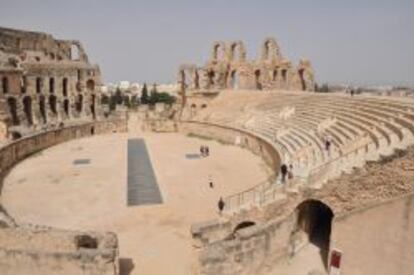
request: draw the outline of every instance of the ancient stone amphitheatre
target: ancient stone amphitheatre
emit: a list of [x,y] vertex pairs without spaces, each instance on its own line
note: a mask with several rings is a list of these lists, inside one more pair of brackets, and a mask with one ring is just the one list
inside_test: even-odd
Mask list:
[[[405,97],[316,92],[315,73],[309,60],[303,59],[295,65],[285,57],[275,39],[264,39],[259,57],[249,61],[243,41],[213,43],[210,59],[202,66],[187,64],[178,66],[177,81],[180,88],[178,101],[171,106],[159,104],[151,108],[107,112],[101,104],[101,80],[99,67],[90,63],[80,41],[56,39],[49,34],[0,28],[0,275],[82,274],[86,275],[115,274],[337,274],[413,274],[414,263],[414,99]],[[201,145],[209,147],[209,156],[202,156],[199,150]],[[221,212],[217,209],[220,197],[225,204]],[[289,175],[282,175],[282,167],[288,167]]]

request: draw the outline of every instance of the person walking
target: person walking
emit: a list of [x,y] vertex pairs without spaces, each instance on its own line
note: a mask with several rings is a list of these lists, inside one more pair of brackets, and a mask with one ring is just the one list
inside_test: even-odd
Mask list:
[[205,154],[208,158],[209,154],[209,146],[206,146],[205,149]]
[[289,165],[288,174],[288,178],[289,180],[293,179],[294,175],[293,177],[293,165],[291,164]]
[[200,147],[200,155],[204,157],[205,151],[204,147],[202,144]]
[[218,202],[218,207],[220,215],[221,215],[222,211],[224,210],[225,204],[225,203],[222,197],[221,196]]
[[209,186],[212,190],[214,187],[213,181],[211,175],[208,176]]

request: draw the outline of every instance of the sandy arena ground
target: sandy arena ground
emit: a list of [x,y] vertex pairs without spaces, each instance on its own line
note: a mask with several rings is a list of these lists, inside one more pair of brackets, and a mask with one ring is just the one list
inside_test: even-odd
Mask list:
[[[145,134],[144,136],[133,133],[98,136],[68,142],[51,148],[29,158],[15,167],[5,180],[1,201],[8,211],[18,221],[71,229],[88,230],[113,231],[117,233],[120,244],[120,256],[122,264],[123,274],[191,274],[191,267],[194,256],[189,229],[192,223],[218,217],[216,207],[219,197],[243,190],[267,178],[268,168],[259,157],[246,150],[233,146],[223,145],[214,141],[192,138],[179,134]],[[127,162],[127,138],[143,137],[146,142],[164,202],[160,205],[126,207]],[[197,154],[200,144],[209,145],[211,154],[209,158],[191,159],[186,158],[186,154]],[[90,159],[90,164],[78,165],[72,163],[78,159]],[[210,174],[215,184],[215,189],[208,188],[208,178]]]

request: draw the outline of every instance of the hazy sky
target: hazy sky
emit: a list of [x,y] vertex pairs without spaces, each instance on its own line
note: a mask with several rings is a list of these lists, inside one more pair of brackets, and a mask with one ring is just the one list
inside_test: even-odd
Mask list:
[[203,64],[209,56],[212,42],[216,40],[244,40],[250,58],[255,58],[265,37],[272,36],[277,39],[285,56],[296,63],[301,56],[312,60],[318,82],[366,84],[414,83],[414,0],[282,0],[151,0],[147,1],[105,0],[0,0],[0,26],[48,32],[59,38],[81,40],[92,62],[100,64],[105,81],[129,80],[143,82],[174,82],[178,66],[182,63],[192,63]]

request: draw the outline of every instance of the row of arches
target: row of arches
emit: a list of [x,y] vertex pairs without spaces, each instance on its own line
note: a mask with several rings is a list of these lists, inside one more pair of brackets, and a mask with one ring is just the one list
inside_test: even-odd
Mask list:
[[[47,113],[49,109],[53,116],[58,116],[58,100],[57,96],[52,94],[47,97],[41,94],[38,99],[38,111],[40,115],[41,123],[46,124],[48,121],[48,115]],[[15,126],[20,125],[20,117],[18,112],[19,108],[19,104],[16,98],[12,97],[7,97],[7,103],[12,123]],[[28,125],[33,125],[33,99],[29,96],[25,96],[22,100],[22,107],[24,116]],[[75,100],[75,110],[79,115],[83,110],[84,100],[84,96],[80,93]],[[70,117],[70,100],[66,97],[63,102],[63,112],[66,117]],[[91,95],[90,107],[90,111],[94,119],[96,118],[95,101],[95,95]]]
[[[2,94],[6,94],[10,93],[10,82],[9,77],[3,76],[1,79]],[[45,78],[41,77],[36,77],[35,82],[35,90],[37,94],[41,94],[44,86]],[[67,77],[64,77],[61,81],[61,89],[63,96],[67,97],[69,92],[69,81]],[[48,81],[49,93],[53,95],[56,91],[56,81],[54,77],[50,77]],[[26,93],[28,86],[28,81],[26,76],[21,76],[21,92]],[[92,78],[86,81],[86,87],[88,92],[93,92],[95,89],[95,82]],[[82,89],[77,89],[79,93]]]
[[[246,50],[244,45],[242,41],[238,41],[230,42],[228,48],[225,43],[221,41],[213,43],[212,56],[212,61],[244,61],[246,58]],[[280,48],[278,44],[275,39],[271,38],[267,38],[263,43],[261,53],[261,60],[266,61],[277,60],[281,60],[282,56]]]

